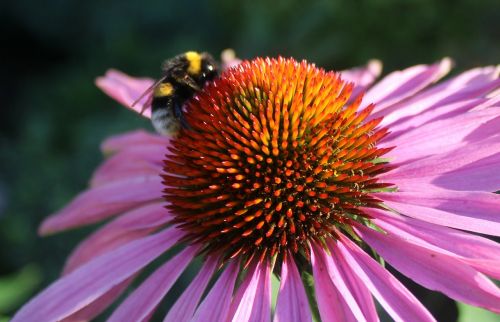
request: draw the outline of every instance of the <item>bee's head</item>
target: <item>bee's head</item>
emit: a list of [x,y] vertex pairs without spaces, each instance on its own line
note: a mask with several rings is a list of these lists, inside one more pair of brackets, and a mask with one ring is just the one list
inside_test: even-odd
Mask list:
[[212,80],[218,76],[219,72],[219,68],[217,63],[211,55],[207,53],[202,53],[201,56],[201,64],[200,81],[203,83]]
[[[188,82],[187,84],[192,88],[203,88],[206,82],[212,80],[218,76],[219,72],[219,68],[216,62],[210,54],[206,53],[200,53],[193,51],[189,51],[184,54],[184,61],[183,72],[187,71],[187,74],[179,75],[182,80],[181,82]],[[195,84],[190,84],[188,80],[194,81]]]
[[209,54],[205,52],[201,53],[191,51],[184,54],[188,64],[187,69],[188,73],[201,84],[207,81],[214,79],[218,74],[219,69],[217,63],[213,57]]

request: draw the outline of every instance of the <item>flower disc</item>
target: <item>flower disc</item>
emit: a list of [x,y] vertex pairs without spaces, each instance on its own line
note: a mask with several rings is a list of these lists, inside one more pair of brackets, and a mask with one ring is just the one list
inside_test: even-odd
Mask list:
[[220,78],[209,84],[187,105],[185,115],[190,128],[184,130],[175,138],[164,163],[165,198],[169,201],[174,220],[186,233],[186,240],[204,245],[205,252],[220,252],[224,258],[243,256],[248,258],[282,255],[288,252],[308,256],[308,241],[335,235],[336,230],[347,230],[354,221],[365,223],[370,219],[359,207],[378,207],[380,202],[369,194],[392,185],[378,182],[377,175],[390,169],[388,164],[380,157],[391,149],[377,148],[376,143],[387,133],[386,129],[376,128],[382,119],[366,120],[373,108],[373,104],[359,111],[361,96],[350,100],[353,84],[344,82],[337,73],[325,71],[305,62],[280,58],[276,59],[258,59],[243,63],[225,72]]

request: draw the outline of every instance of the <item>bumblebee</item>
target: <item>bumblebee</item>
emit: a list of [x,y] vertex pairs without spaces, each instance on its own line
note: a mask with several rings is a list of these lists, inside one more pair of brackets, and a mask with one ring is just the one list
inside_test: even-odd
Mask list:
[[158,80],[139,97],[134,103],[134,105],[145,96],[152,93],[151,101],[152,111],[151,118],[153,126],[158,133],[165,135],[175,135],[183,127],[187,128],[188,126],[183,116],[183,106],[195,93],[203,88],[206,82],[215,79],[219,74],[219,68],[216,62],[210,54],[188,51],[188,52],[178,55],[170,59],[165,60],[162,65],[162,77]]

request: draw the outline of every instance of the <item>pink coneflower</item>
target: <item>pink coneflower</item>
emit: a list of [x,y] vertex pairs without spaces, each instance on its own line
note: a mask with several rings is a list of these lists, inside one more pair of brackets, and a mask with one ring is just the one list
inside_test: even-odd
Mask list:
[[[165,317],[167,321],[310,321],[316,306],[322,321],[378,321],[374,297],[395,321],[434,321],[424,306],[366,250],[370,248],[399,271],[423,286],[463,302],[500,313],[500,290],[488,277],[500,279],[500,245],[475,233],[500,236],[500,196],[491,193],[500,189],[500,114],[498,69],[491,67],[473,69],[436,85],[432,85],[449,71],[451,63],[447,58],[433,65],[420,65],[390,74],[367,90],[381,69],[375,61],[363,68],[339,73],[327,72],[307,63],[281,58],[252,60],[230,68],[188,103],[185,116],[189,127],[173,139],[138,131],[106,139],[101,148],[108,157],[92,176],[91,187],[43,223],[39,232],[45,235],[115,217],[79,245],[68,260],[62,277],[24,306],[12,321],[80,321],[95,318],[124,292],[145,267],[176,245],[179,253],[164,262],[119,304],[109,321],[147,321],[183,271],[197,257],[203,261],[202,268]],[[113,70],[97,80],[98,86],[127,107],[153,82],[149,79],[135,79]],[[271,277],[274,273],[280,280],[276,308],[272,308]],[[313,280],[314,287],[306,290],[302,279]]]

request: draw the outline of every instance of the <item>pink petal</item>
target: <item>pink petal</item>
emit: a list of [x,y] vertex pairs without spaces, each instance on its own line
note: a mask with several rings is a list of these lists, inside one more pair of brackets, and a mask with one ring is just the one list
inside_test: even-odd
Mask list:
[[12,322],[22,322],[29,321],[46,322],[58,321],[82,309],[125,280],[152,261],[177,242],[182,237],[182,233],[174,229],[170,229],[148,237],[132,242],[106,254],[102,255],[55,282],[25,305],[13,318]]
[[479,271],[500,280],[500,244],[488,239],[460,231],[432,224],[380,210],[376,209],[366,209],[368,214],[373,215],[372,222],[384,230],[411,242],[433,250],[437,247],[439,251],[455,257],[473,267]]
[[291,255],[288,255],[282,264],[281,273],[281,280],[274,318],[274,322],[295,322],[312,321],[312,317],[307,296],[299,273]]
[[163,322],[186,322],[190,321],[207,285],[215,271],[218,260],[216,257],[210,256],[206,261],[198,274],[174,305],[169,311]]
[[321,318],[326,321],[336,320],[341,321],[356,321],[356,319],[340,292],[333,283],[327,271],[326,264],[316,255],[312,252],[312,264],[315,289],[315,296]]
[[497,171],[500,160],[500,142],[496,136],[473,144],[466,144],[459,148],[448,153],[431,156],[401,165],[394,170],[379,176],[382,181],[394,183],[401,189],[411,189],[416,186],[423,184],[433,184],[440,187],[452,190],[466,190],[495,191],[500,189],[500,171]]
[[132,277],[115,286],[107,292],[82,309],[60,321],[63,322],[71,322],[90,321],[100,314],[112,304],[128,287],[131,283],[135,277]]
[[[399,127],[406,130],[408,126],[413,126],[415,119],[419,120],[422,115],[432,110],[435,117],[456,114],[453,109],[446,111],[442,111],[442,106],[451,105],[458,102],[466,101],[482,97],[500,85],[497,74],[493,68],[484,68],[484,69],[468,71],[449,80],[424,91],[402,102],[383,110],[384,119],[381,124],[384,126],[390,125],[391,129]],[[379,116],[383,116],[379,112]]]
[[388,140],[384,145],[397,147],[385,156],[389,158],[393,158],[394,162],[400,163],[408,160],[415,159],[430,155],[446,153],[457,149],[466,144],[473,144],[471,136],[475,134],[474,141],[484,140],[495,135],[489,128],[500,128],[500,108],[492,108],[490,109],[465,113],[455,117],[433,122],[423,125],[417,129],[403,134],[392,140]]
[[[331,256],[324,251],[323,247],[311,242],[311,260],[317,296],[318,307],[322,320],[329,321],[337,319],[340,321],[366,321],[366,318],[362,312],[357,302],[343,277],[340,273],[338,268],[333,261]],[[335,308],[338,304],[339,308]]]
[[399,271],[421,285],[432,290],[440,291],[452,298],[475,306],[479,306],[500,313],[500,290],[487,278],[458,259],[446,254],[436,247],[429,249],[393,234],[384,234],[360,225],[356,225],[355,229],[358,234],[387,261]]
[[227,319],[235,282],[239,271],[239,262],[232,262],[227,267],[198,308],[191,322],[218,321],[226,321]]
[[103,185],[112,181],[117,181],[131,177],[159,175],[162,171],[163,160],[168,147],[161,145],[145,145],[128,148],[113,155],[107,159],[104,163],[100,165],[94,173],[91,180],[91,186]]
[[390,142],[395,139],[399,139],[400,136],[406,134],[413,133],[413,131],[421,131],[421,127],[432,122],[441,121],[446,119],[450,119],[476,109],[476,107],[488,101],[487,99],[475,98],[476,99],[471,99],[440,106],[434,109],[430,109],[417,115],[406,118],[406,122],[401,122],[397,124],[390,125],[391,132],[388,136],[383,138],[384,145],[391,145]]
[[377,77],[380,76],[382,69],[382,63],[378,60],[370,60],[366,66],[359,67],[346,70],[340,72],[342,79],[349,82],[353,82],[355,85],[353,92],[352,91],[351,97],[356,97],[362,92],[370,85],[374,82]]
[[[147,95],[142,99],[132,108],[132,104],[152,85],[154,81],[148,78],[134,78],[116,70],[109,69],[104,76],[96,79],[96,85],[105,93],[126,107],[138,113],[140,113],[143,107],[148,101],[148,97]],[[143,116],[149,118],[151,117],[151,109],[149,108],[144,111]]]
[[464,191],[454,191],[441,189],[428,185],[424,185],[415,191],[408,192],[382,193],[375,195],[383,200],[386,205],[407,216],[435,224],[497,236],[500,236],[500,196],[495,194],[486,192]]
[[92,259],[104,253],[108,252],[132,241],[146,236],[158,229],[168,222],[172,218],[169,212],[165,207],[165,203],[161,202],[140,207],[124,214],[101,228],[92,234],[77,246],[66,262],[63,274],[67,274]]
[[345,264],[349,266],[358,276],[394,320],[403,322],[410,321],[436,321],[426,309],[401,283],[356,245],[340,233],[340,239],[336,246],[329,249],[345,261]]
[[154,176],[130,178],[123,180],[92,188],[83,192],[74,199],[65,207],[61,210],[45,219],[39,230],[40,234],[45,235],[66,229],[73,228],[94,223],[139,206],[147,202],[161,199],[163,187],[159,174]]
[[122,134],[109,137],[101,144],[101,150],[106,154],[110,154],[115,153],[128,148],[148,146],[152,145],[161,146],[167,147],[170,141],[168,137],[163,136],[146,132],[142,130],[137,130]]
[[177,279],[194,257],[199,247],[192,246],[185,249],[158,269],[143,282],[113,313],[108,322],[135,321],[144,321],[149,315],[153,313],[155,308],[170,289]]
[[342,79],[346,81],[355,83],[357,86],[361,86],[365,87],[373,83],[374,80],[381,74],[382,68],[382,62],[378,60],[370,60],[366,66],[358,67],[342,71],[340,71]]
[[258,261],[247,274],[242,284],[239,288],[232,302],[228,317],[232,321],[237,322],[241,321],[256,322],[261,322],[270,321],[271,313],[271,292],[270,269],[268,262],[262,263]]
[[242,60],[236,57],[236,52],[232,49],[226,49],[222,51],[221,56],[221,61],[223,70],[225,70],[234,67],[238,65],[242,62]]
[[376,103],[374,113],[384,110],[387,107],[413,95],[429,85],[435,82],[448,73],[451,68],[452,63],[449,58],[446,58],[430,66],[424,65],[419,65],[408,68],[402,71],[397,71],[388,75],[370,89],[367,92],[363,100],[366,104]]
[[497,89],[497,90],[488,100],[481,104],[477,106],[476,106],[475,110],[480,110],[492,107],[499,107],[500,105],[500,89]]
[[[500,171],[496,170],[500,161],[500,154],[498,152],[494,155],[489,156],[458,169],[434,178],[431,183],[444,188],[458,190],[473,190],[490,192],[500,190]],[[491,151],[500,151],[500,144],[492,144]]]
[[[330,255],[333,263],[336,266],[338,273],[348,286],[349,292],[351,292],[366,318],[366,321],[380,321],[378,316],[373,298],[370,292],[363,282],[354,273],[350,267],[345,262],[345,261],[332,251]],[[334,241],[330,239],[326,241],[330,248],[335,247]]]

